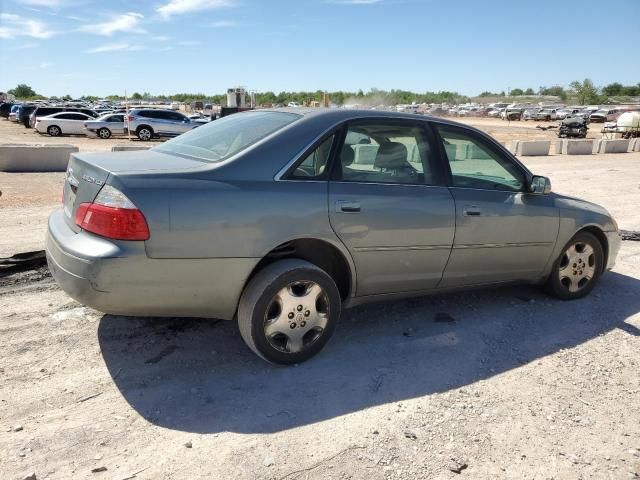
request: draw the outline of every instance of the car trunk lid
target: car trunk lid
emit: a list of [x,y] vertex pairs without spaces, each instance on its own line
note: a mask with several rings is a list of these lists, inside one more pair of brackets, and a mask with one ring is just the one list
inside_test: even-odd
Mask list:
[[103,186],[108,183],[110,177],[129,174],[137,175],[179,172],[212,167],[210,163],[190,158],[160,152],[152,150],[144,151],[83,153],[72,153],[68,166],[63,191],[63,208],[67,224],[76,232],[81,231],[75,222],[75,215],[79,204],[93,202]]

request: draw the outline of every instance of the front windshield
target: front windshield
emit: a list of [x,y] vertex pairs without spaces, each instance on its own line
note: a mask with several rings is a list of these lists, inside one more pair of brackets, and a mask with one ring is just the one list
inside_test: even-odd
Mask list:
[[212,162],[220,162],[243,150],[263,138],[273,133],[300,118],[302,115],[280,112],[267,111],[265,112],[253,111],[234,114],[207,124],[190,131],[154,148],[163,152],[179,154],[193,157]]

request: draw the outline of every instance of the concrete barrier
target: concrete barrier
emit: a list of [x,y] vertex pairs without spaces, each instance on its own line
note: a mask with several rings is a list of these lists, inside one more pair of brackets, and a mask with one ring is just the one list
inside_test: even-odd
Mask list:
[[9,172],[45,172],[66,171],[71,152],[72,153],[78,152],[78,148],[71,145],[13,144],[0,144],[0,171]]
[[116,146],[112,146],[111,152],[123,151],[130,151],[147,150],[153,146],[150,145],[114,145]]
[[569,155],[588,155],[593,154],[594,146],[594,140],[578,139],[565,139],[558,142],[560,145],[560,152],[558,153]]
[[626,153],[629,148],[629,139],[604,139],[600,141],[599,153],[603,154],[610,153]]
[[559,139],[554,142],[555,146],[555,153],[558,154],[562,154],[562,152],[563,140]]
[[515,141],[512,147],[515,155],[524,156],[544,156],[549,155],[550,150],[551,146],[551,141],[542,140],[544,141]]

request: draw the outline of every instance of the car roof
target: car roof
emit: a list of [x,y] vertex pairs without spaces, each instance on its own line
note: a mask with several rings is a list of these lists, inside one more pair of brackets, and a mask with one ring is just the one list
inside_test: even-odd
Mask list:
[[300,121],[309,120],[316,120],[325,121],[327,125],[350,120],[373,118],[405,119],[417,121],[432,121],[443,124],[458,125],[474,129],[467,125],[430,115],[418,115],[414,113],[406,113],[382,110],[360,109],[328,108],[310,108],[304,107],[300,108],[286,107],[281,108],[259,109],[253,112],[279,112],[299,115],[303,117]]

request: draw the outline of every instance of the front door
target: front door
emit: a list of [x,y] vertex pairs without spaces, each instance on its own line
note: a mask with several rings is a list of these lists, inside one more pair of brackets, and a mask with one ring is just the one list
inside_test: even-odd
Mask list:
[[455,209],[451,192],[444,186],[436,147],[430,130],[424,128],[424,122],[398,121],[384,120],[350,123],[338,154],[329,188],[329,214],[332,227],[350,251],[356,265],[357,279],[356,296],[388,293],[411,292],[435,288],[441,279],[453,242]]
[[553,250],[559,229],[559,211],[552,196],[526,193],[527,180],[525,170],[484,136],[468,129],[439,124],[437,128],[451,172],[450,190],[455,200],[456,210],[456,232],[452,252],[440,286],[445,287],[484,284],[498,282],[537,279],[541,274]]

